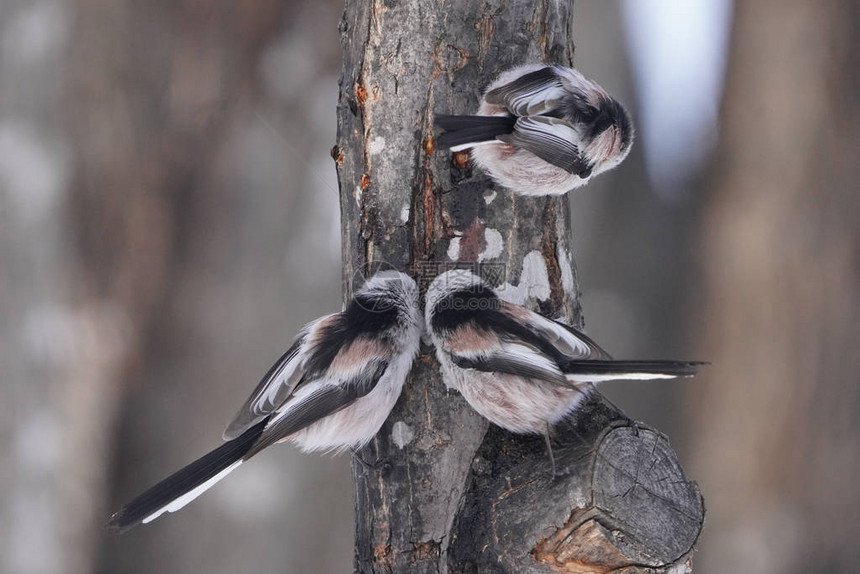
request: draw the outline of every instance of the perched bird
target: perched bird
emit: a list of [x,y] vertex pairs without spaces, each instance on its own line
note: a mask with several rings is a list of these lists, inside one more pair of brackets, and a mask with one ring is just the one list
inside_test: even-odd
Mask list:
[[503,72],[487,89],[481,100],[477,115],[436,115],[435,124],[446,132],[437,139],[438,145],[456,151],[470,148],[473,161],[498,183],[520,194],[538,196],[561,194],[583,185],[592,177],[618,165],[629,153],[633,141],[634,131],[632,121],[626,109],[599,86],[574,69],[558,65],[528,64]]
[[491,422],[514,433],[547,435],[548,428],[572,412],[597,382],[618,379],[660,379],[694,375],[703,363],[678,361],[617,361],[587,336],[571,327],[500,299],[497,293],[483,280],[466,270],[452,270],[440,275],[433,280],[426,294],[425,323],[435,347],[446,385],[459,391],[474,409]]
[[416,283],[404,273],[387,271],[378,273],[366,282],[342,312],[325,316],[305,326],[293,344],[271,368],[229,424],[223,435],[226,443],[162,481],[133,500],[112,516],[107,526],[118,533],[125,531],[141,522],[148,523],[164,513],[177,511],[212,486],[245,461],[273,443],[290,440],[304,451],[337,451],[360,448],[372,439],[388,416],[398,398],[419,346],[423,325]]

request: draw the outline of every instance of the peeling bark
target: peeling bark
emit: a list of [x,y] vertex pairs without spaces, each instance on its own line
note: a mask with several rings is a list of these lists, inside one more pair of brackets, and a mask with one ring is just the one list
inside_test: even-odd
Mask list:
[[[425,2],[420,0],[347,1],[341,28],[344,60],[338,109],[338,143],[333,153],[338,169],[341,197],[345,297],[349,296],[362,275],[382,265],[410,271],[422,287],[455,262],[481,262],[487,275],[512,300],[582,327],[567,198],[523,198],[495,186],[479,172],[472,171],[466,156],[434,150],[432,120],[434,112],[461,113],[476,109],[480,90],[502,70],[527,61],[572,62],[572,3]],[[663,436],[635,424],[597,394],[578,414],[555,428],[553,439],[561,475],[552,479],[542,437],[518,437],[491,427],[443,383],[431,348],[424,347],[398,404],[376,439],[360,455],[367,464],[354,464],[356,503],[356,570],[361,572],[612,571],[664,571],[686,563],[702,524],[703,506],[696,485],[686,480]]]

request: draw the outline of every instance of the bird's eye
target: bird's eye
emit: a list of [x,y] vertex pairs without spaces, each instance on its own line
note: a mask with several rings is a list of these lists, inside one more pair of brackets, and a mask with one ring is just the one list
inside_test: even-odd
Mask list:
[[580,112],[580,116],[583,121],[588,123],[592,122],[596,119],[599,114],[599,110],[592,106],[586,104]]
[[579,122],[588,123],[592,122],[599,115],[599,110],[593,106],[582,96],[574,96],[570,102],[571,110],[572,114]]

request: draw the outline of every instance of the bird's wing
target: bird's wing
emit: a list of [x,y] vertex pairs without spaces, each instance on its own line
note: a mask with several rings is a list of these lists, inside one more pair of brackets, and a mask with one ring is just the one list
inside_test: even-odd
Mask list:
[[305,327],[291,348],[275,363],[231,421],[224,433],[224,439],[232,439],[268,416],[281,412],[301,388],[322,380],[349,381],[352,372],[363,368],[363,363],[374,361],[388,363],[392,358],[392,346],[377,342],[374,335],[381,322],[396,320],[396,308],[378,309],[352,303],[345,311],[323,317]]
[[569,386],[560,365],[573,359],[608,358],[607,354],[591,340],[569,327],[545,318],[522,307],[504,302],[494,294],[479,290],[466,290],[453,293],[437,306],[430,325],[443,350],[449,354],[453,363],[461,368],[509,374],[538,379]]
[[536,336],[549,345],[559,362],[574,360],[583,361],[592,361],[596,360],[611,361],[612,356],[589,337],[577,329],[559,321],[551,319],[512,303],[502,302],[500,306],[500,311],[519,321]]
[[484,97],[488,103],[504,106],[514,116],[527,116],[545,113],[556,108],[565,93],[564,85],[555,68],[548,66],[526,74],[510,82],[489,91]]
[[662,379],[691,376],[697,373],[701,366],[707,364],[699,361],[649,360],[615,360],[594,341],[578,330],[561,322],[550,319],[514,304],[503,303],[500,311],[516,319],[537,337],[546,353],[551,354],[568,382],[578,386],[584,383],[597,383],[609,380],[639,380]]
[[325,371],[314,377],[308,377],[271,417],[267,427],[246,457],[251,456],[269,445],[307,427],[315,422],[344,408],[373,390],[395,357],[391,345],[374,339],[370,336],[360,336],[342,347]]
[[566,122],[558,118],[543,116],[529,116],[518,118],[512,133],[499,135],[497,139],[518,148],[526,150],[547,162],[561,168],[570,173],[586,177],[590,174],[591,169],[588,163],[582,156],[578,147],[575,142],[579,140],[577,132]]
[[468,349],[459,349],[456,344],[451,345],[450,352],[452,362],[462,369],[473,369],[490,373],[501,373],[534,379],[539,379],[562,385],[569,386],[567,380],[555,362],[531,345],[520,342],[511,340],[499,341],[495,346],[488,346],[480,350]]
[[[231,440],[236,438],[272,413],[285,402],[300,382],[304,374],[303,369],[303,347],[306,342],[311,325],[301,332],[293,344],[277,361],[260,381],[252,393],[230,421],[223,434],[224,440]],[[331,319],[333,315],[320,320],[318,323]]]

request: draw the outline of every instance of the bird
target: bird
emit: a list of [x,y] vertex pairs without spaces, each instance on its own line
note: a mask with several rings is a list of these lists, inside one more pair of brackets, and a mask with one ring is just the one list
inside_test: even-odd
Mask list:
[[305,326],[290,347],[268,371],[227,426],[223,434],[224,444],[155,485],[113,514],[106,526],[116,533],[124,532],[140,523],[148,523],[165,513],[179,510],[260,451],[277,442],[290,441],[306,452],[317,451],[335,452],[361,448],[375,436],[393,408],[419,348],[423,325],[416,282],[407,275],[396,271],[382,271],[367,280],[341,312],[322,317]]
[[549,429],[575,410],[596,384],[604,381],[625,379],[642,380],[693,376],[704,363],[695,361],[615,360],[595,342],[577,329],[501,299],[498,293],[487,283],[469,270],[455,269],[441,274],[432,281],[425,294],[425,325],[434,346],[446,386],[460,392],[472,408],[495,425],[516,434],[544,434],[551,460],[554,464],[548,438]]
[[575,69],[559,65],[527,64],[507,70],[488,86],[480,101],[477,115],[435,115],[435,124],[445,132],[437,138],[438,147],[458,151],[470,149],[473,162],[498,183],[516,193],[529,196],[559,195],[586,184],[591,178],[620,164],[628,155],[634,139],[634,125],[627,109],[597,84]]

